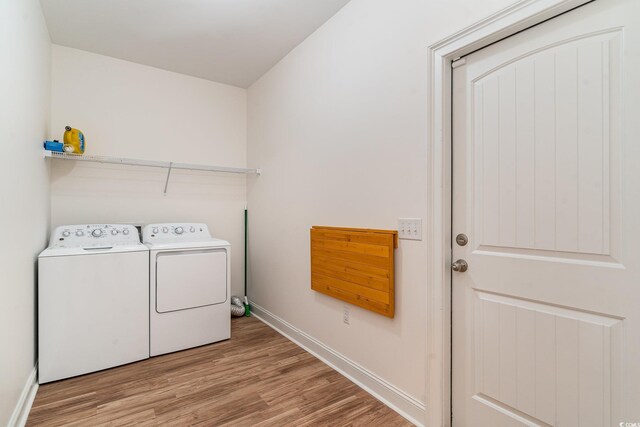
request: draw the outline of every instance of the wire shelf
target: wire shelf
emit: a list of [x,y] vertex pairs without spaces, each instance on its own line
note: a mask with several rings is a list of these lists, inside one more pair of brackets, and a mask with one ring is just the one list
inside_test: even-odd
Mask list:
[[44,150],[44,157],[78,161],[137,166],[161,168],[167,169],[167,174],[164,189],[164,194],[166,194],[170,176],[172,169],[191,170],[253,175],[261,175],[260,169],[241,168],[220,166],[160,161],[102,156],[88,155],[82,155]]
[[44,156],[47,157],[68,160],[103,163],[124,165],[154,167],[159,168],[205,171],[244,174],[253,174],[260,175],[260,169],[241,168],[209,165],[184,163],[164,161],[159,161],[125,158],[89,155],[81,155],[44,150]]

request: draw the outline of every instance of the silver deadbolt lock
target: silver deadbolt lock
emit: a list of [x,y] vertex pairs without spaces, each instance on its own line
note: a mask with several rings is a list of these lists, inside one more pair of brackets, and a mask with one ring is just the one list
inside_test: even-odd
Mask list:
[[464,234],[461,233],[456,236],[456,243],[460,246],[465,246],[468,242],[468,237]]
[[451,267],[453,271],[460,272],[466,272],[468,269],[468,264],[465,260],[461,259],[459,259],[453,263]]

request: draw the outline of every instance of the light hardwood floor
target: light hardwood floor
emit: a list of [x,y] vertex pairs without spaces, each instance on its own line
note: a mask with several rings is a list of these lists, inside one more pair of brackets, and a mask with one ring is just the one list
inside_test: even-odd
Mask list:
[[43,385],[39,389],[28,420],[27,426],[115,426],[128,425],[151,426],[161,425],[174,426],[344,426],[348,425],[393,426],[411,426],[408,422],[347,379],[255,318],[238,318],[232,320],[232,340],[174,353],[79,377]]

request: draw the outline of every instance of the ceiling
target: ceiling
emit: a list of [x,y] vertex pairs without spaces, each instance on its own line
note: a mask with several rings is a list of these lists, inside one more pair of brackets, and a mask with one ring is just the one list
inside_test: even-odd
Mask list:
[[40,0],[53,43],[126,60],[197,77],[246,88],[263,74],[346,4],[350,0],[104,0],[100,1],[74,0]]

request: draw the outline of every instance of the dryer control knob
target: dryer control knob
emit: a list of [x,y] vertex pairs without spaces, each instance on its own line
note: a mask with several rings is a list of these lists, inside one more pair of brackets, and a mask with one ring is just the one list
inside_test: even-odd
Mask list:
[[182,234],[184,231],[183,227],[176,227],[175,229],[175,233],[178,234]]
[[166,233],[170,230],[166,227],[163,227],[162,231],[165,233]]
[[112,229],[111,233],[112,235],[116,235],[118,234],[118,230],[116,229]]
[[190,232],[193,232],[191,233],[195,232],[195,227],[191,226],[193,227],[190,227]]
[[94,229],[91,234],[95,237],[99,237],[102,236],[103,233],[101,229]]
[[77,230],[75,234],[79,237],[84,235],[84,232],[81,230]]
[[125,235],[128,235],[129,233],[129,229],[125,229],[127,228],[123,229],[122,233]]
[[70,234],[70,232],[65,230],[65,232],[64,230],[62,234],[64,237],[68,237]]
[[154,227],[152,230],[153,233],[156,234],[160,231],[159,230],[157,227]]

